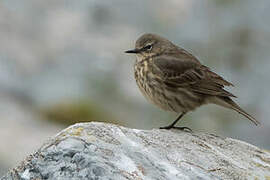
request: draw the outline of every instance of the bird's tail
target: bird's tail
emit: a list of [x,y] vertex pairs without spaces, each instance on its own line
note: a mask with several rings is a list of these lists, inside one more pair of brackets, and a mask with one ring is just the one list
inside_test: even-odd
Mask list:
[[227,108],[235,110],[235,111],[244,116],[254,123],[255,125],[259,125],[261,123],[252,116],[246,112],[235,103],[231,98],[227,97],[218,97],[218,99],[215,103],[215,104],[220,105]]

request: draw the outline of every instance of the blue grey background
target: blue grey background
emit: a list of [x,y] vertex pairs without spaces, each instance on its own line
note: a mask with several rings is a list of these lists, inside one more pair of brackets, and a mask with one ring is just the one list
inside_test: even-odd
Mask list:
[[137,88],[133,75],[133,65],[136,58],[123,53],[124,51],[133,48],[136,39],[145,32],[156,33],[165,37],[196,55],[201,61],[236,86],[228,89],[238,97],[237,101],[241,107],[253,115],[261,122],[261,126],[256,127],[243,117],[236,113],[213,105],[204,106],[193,113],[190,113],[180,122],[198,132],[208,132],[239,139],[266,149],[270,149],[270,120],[269,72],[270,66],[269,60],[270,54],[270,3],[266,0],[255,1],[251,0],[208,0],[204,1],[188,0],[160,0],[138,1],[118,0],[111,1],[89,0],[76,1],[72,0],[47,1],[37,0],[2,0],[0,4],[0,139],[0,175],[19,162],[27,155],[33,152],[47,139],[74,122],[87,121],[100,121],[117,123],[131,128],[146,129],[156,128],[167,124],[176,118],[176,114],[162,111],[147,102]]

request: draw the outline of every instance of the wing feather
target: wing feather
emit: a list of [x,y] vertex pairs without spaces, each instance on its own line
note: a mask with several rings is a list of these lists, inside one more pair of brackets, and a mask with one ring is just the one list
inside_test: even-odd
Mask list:
[[207,66],[201,65],[197,59],[193,56],[190,53],[185,56],[181,55],[181,57],[174,57],[166,55],[153,58],[154,67],[165,84],[166,84],[170,87],[179,87],[186,88],[194,92],[207,95],[219,96],[223,96],[236,97],[231,93],[223,89],[225,85],[226,86],[234,86],[230,83],[217,74],[211,71]]

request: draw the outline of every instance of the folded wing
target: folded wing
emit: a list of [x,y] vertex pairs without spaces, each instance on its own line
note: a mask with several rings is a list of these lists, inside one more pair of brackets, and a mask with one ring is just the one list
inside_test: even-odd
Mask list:
[[225,85],[226,86],[233,86],[231,83],[225,80],[220,76],[212,71],[207,67],[201,64],[195,57],[190,54],[183,55],[183,53],[180,57],[160,56],[153,59],[154,68],[157,70],[153,72],[158,73],[164,83],[168,86],[174,88],[184,88],[188,89],[193,92],[208,95],[229,97],[236,97],[231,93],[223,89]]

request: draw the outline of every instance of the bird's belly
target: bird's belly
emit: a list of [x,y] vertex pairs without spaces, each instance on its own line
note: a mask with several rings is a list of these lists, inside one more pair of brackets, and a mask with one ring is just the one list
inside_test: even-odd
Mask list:
[[[176,89],[171,89],[169,88],[164,84],[160,81],[156,79],[147,77],[149,78],[148,79],[140,78],[136,79],[137,84],[140,90],[145,97],[153,104],[164,110],[168,111],[179,112],[177,113],[183,112],[187,112],[191,110],[193,110],[201,104],[197,102],[197,101],[196,97],[183,89],[178,88]],[[193,98],[195,99],[190,99]]]
[[158,106],[160,108],[167,111],[172,111],[168,104],[168,100],[165,99],[161,88],[151,84],[146,84],[139,82],[137,82],[137,84],[140,90],[146,99],[151,103]]

